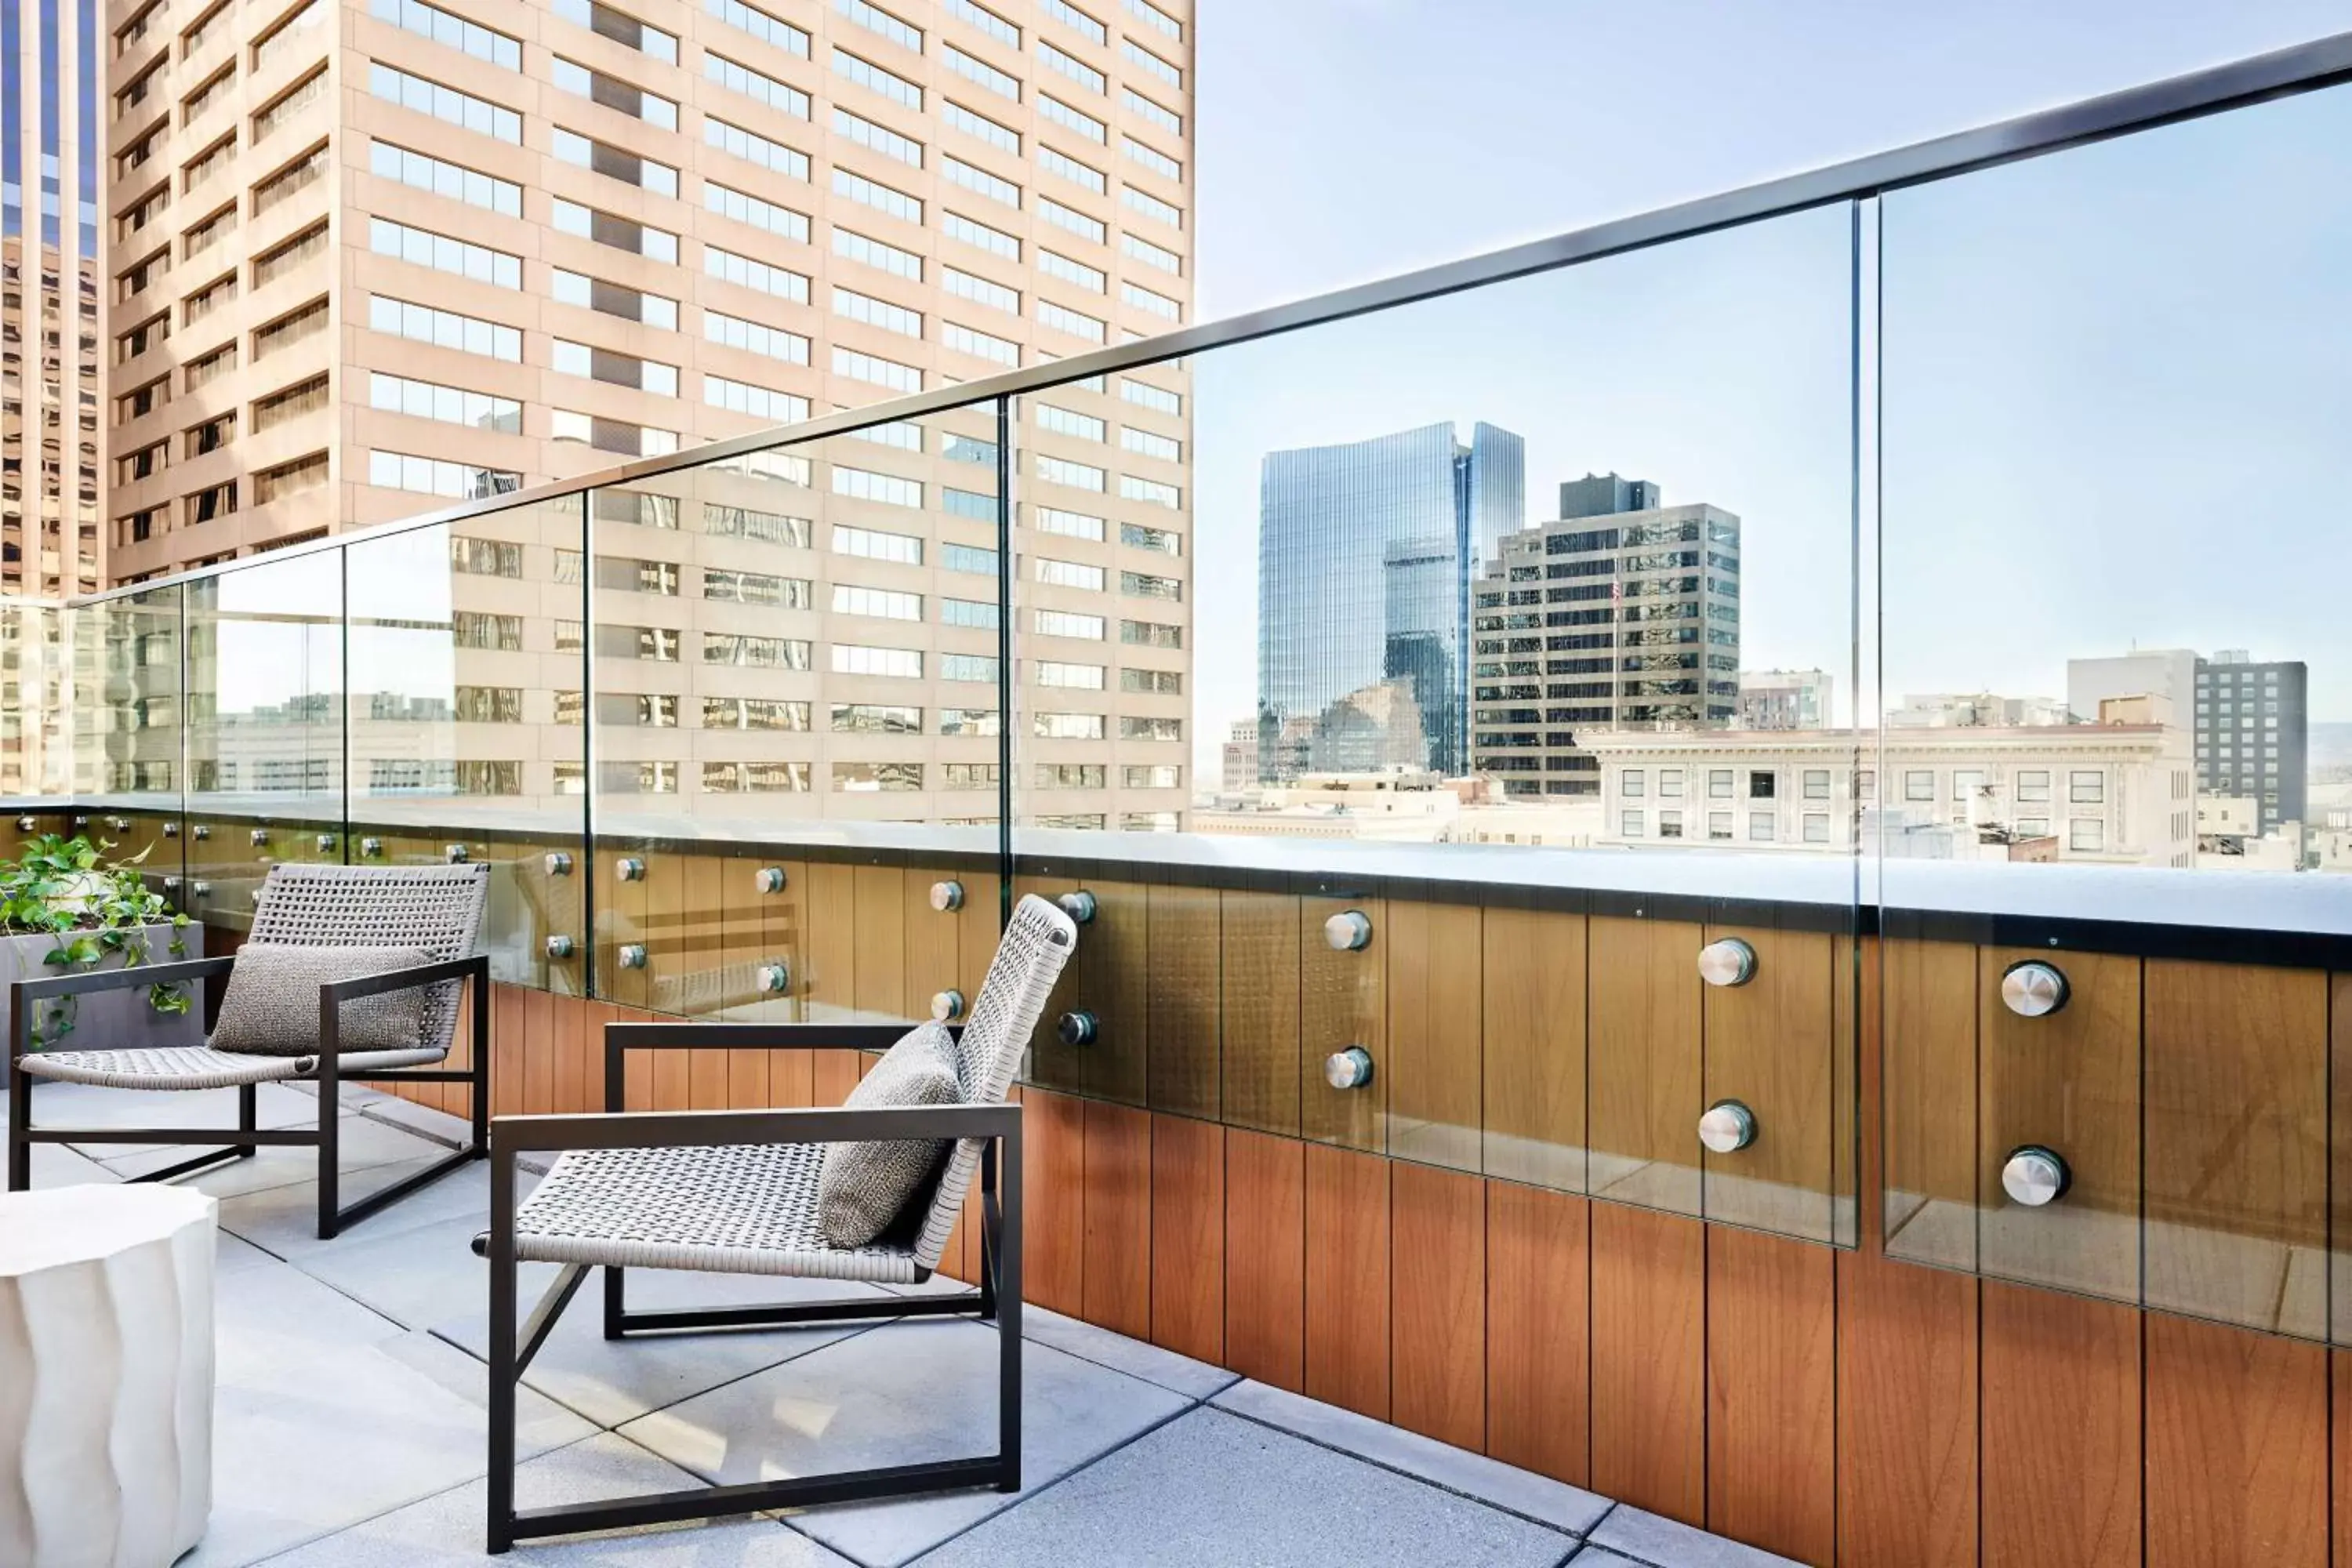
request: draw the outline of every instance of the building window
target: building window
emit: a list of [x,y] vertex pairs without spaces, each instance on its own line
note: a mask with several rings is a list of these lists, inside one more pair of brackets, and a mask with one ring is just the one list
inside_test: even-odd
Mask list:
[[1801,825],[1803,841],[1810,844],[1827,844],[1830,840],[1829,817],[1827,814],[1810,813],[1803,816]]
[[2074,804],[2103,804],[2105,799],[2104,772],[2096,770],[2076,770],[2069,773],[2069,802]]
[[1935,777],[1931,770],[1911,770],[1905,773],[1905,800],[1916,802],[1932,802],[1935,797],[1934,790]]
[[2104,850],[2104,822],[2097,818],[2074,818],[2069,821],[2069,850],[2084,852],[2099,852]]
[[1628,837],[1641,837],[1643,832],[1643,811],[1637,809],[1627,809],[1621,812],[1621,836]]
[[1776,837],[1774,814],[1768,812],[1750,812],[1748,836],[1749,841],[1768,843],[1773,842]]
[[1659,816],[1658,834],[1663,838],[1679,838],[1683,837],[1683,825],[1682,813],[1677,810],[1662,810]]
[[1730,841],[1734,837],[1733,812],[1717,810],[1707,813],[1707,837],[1714,841]]
[[1734,795],[1734,771],[1727,769],[1710,769],[1707,774],[1707,795],[1710,799],[1732,799]]
[[1641,769],[1626,769],[1621,775],[1621,795],[1626,798],[1643,798],[1646,794],[1646,779],[1644,771]]
[[1754,800],[1768,800],[1775,798],[1776,774],[1769,770],[1750,770],[1748,776],[1748,798]]
[[1969,803],[1984,788],[1986,775],[1982,770],[1956,770],[1952,776],[1952,800],[1956,803]]
[[1811,769],[1803,771],[1802,784],[1804,798],[1811,800],[1826,800],[1831,798],[1831,774],[1828,769]]
[[2021,802],[2047,802],[2051,797],[2051,775],[2047,770],[2021,770],[2015,775],[2015,799]]

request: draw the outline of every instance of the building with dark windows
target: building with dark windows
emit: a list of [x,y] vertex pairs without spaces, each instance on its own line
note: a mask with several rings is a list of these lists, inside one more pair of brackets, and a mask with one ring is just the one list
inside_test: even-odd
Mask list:
[[1500,776],[1510,796],[1580,795],[1599,793],[1598,763],[1579,742],[1591,731],[1721,729],[1737,722],[1739,699],[1739,519],[1709,504],[1664,507],[1657,485],[1609,474],[1562,485],[1562,518],[1507,537],[1496,560],[1483,566],[1474,599],[1471,675],[1472,753],[1475,771]]
[[[1345,445],[1271,452],[1262,463],[1259,595],[1260,776],[1265,783],[1286,780],[1344,731],[1348,754],[1406,757],[1444,774],[1467,770],[1468,595],[1482,551],[1505,549],[1524,522],[1523,441],[1512,433],[1481,423],[1465,446],[1449,422]],[[1411,735],[1370,732],[1409,723]]]
[[2307,821],[2307,667],[2303,661],[2253,662],[2245,650],[2221,650],[2196,661],[2193,723],[2199,789],[2203,795],[2250,799],[2258,804],[2258,834],[2268,835],[2284,823]]

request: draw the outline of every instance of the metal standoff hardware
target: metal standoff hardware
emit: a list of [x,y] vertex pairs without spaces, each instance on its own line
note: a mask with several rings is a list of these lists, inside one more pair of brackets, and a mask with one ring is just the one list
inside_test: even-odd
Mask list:
[[1717,1154],[1732,1153],[1749,1146],[1755,1140],[1758,1131],[1757,1121],[1752,1110],[1737,1100],[1725,1100],[1714,1103],[1700,1118],[1697,1128],[1699,1139],[1705,1148]]
[[615,861],[615,874],[620,881],[628,882],[642,880],[646,874],[646,862],[642,858],[622,857]]
[[621,944],[617,951],[617,959],[621,967],[628,969],[642,969],[646,967],[648,955],[646,947],[642,943]]
[[249,843],[256,847],[265,847],[268,841],[268,831],[264,828],[257,827],[249,830]]
[[551,877],[567,877],[572,873],[573,867],[573,857],[567,851],[551,851],[545,854],[543,862],[546,874]]
[[1097,1033],[1097,1021],[1091,1012],[1075,1011],[1062,1015],[1056,1026],[1057,1037],[1066,1047],[1084,1047],[1095,1042]]
[[1374,1063],[1370,1053],[1362,1046],[1350,1046],[1328,1057],[1324,1065],[1324,1077],[1331,1088],[1338,1089],[1352,1089],[1368,1086],[1374,1077]]
[[782,959],[772,959],[756,966],[754,973],[756,986],[761,993],[781,994],[790,991],[791,973],[788,961]]
[[761,868],[755,873],[755,889],[761,894],[775,894],[784,890],[787,881],[786,873],[782,867],[769,866]]
[[962,1017],[966,1005],[964,995],[960,990],[950,988],[935,994],[930,1002],[930,1016],[935,1021],[952,1022]]
[[2047,1206],[2064,1195],[2071,1185],[2071,1170],[2063,1156],[2043,1145],[2027,1144],[2011,1151],[2001,1169],[2001,1183],[2005,1193],[2015,1204],[2029,1207]]
[[325,854],[333,852],[336,847],[336,836],[329,833],[320,833],[315,836],[315,847],[318,853]]
[[1755,974],[1758,956],[1750,944],[1738,938],[1721,938],[1703,947],[1698,956],[1698,967],[1701,977],[1706,984],[1716,986],[1736,986],[1747,984]]
[[929,896],[930,907],[936,911],[950,912],[959,910],[962,907],[965,896],[964,888],[959,879],[944,879],[932,883]]
[[1062,910],[1076,924],[1088,924],[1096,916],[1097,906],[1095,895],[1090,891],[1081,889],[1061,895],[1055,901]]
[[1371,920],[1361,910],[1350,910],[1330,916],[1324,923],[1324,932],[1328,946],[1336,951],[1357,951],[1365,948],[1371,940],[1373,931]]
[[444,847],[445,860],[450,864],[465,864],[469,862],[470,857],[468,847],[462,844],[448,844]]
[[381,858],[384,852],[384,842],[381,837],[368,837],[361,840],[361,850],[362,858]]
[[2009,1009],[2021,1016],[2038,1017],[2051,1015],[2064,1007],[2071,991],[2064,973],[2054,965],[2042,961],[2024,961],[2011,965],[2003,974],[2000,984],[2001,1000]]
[[[34,816],[25,815],[16,818],[16,826],[20,832],[30,833],[37,829],[37,820]],[[166,827],[168,833],[170,826],[167,823]]]
[[569,960],[574,954],[575,947],[573,939],[568,934],[558,933],[550,935],[545,939],[544,949],[547,958],[553,961]]

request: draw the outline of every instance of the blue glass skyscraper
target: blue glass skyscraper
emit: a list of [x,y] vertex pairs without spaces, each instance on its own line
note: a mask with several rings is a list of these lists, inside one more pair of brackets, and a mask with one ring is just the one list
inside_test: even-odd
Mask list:
[[1398,723],[1418,723],[1420,736],[1394,749],[1447,774],[1466,771],[1468,594],[1480,555],[1524,523],[1523,441],[1516,434],[1480,423],[1465,447],[1449,422],[1343,445],[1269,452],[1262,462],[1259,593],[1259,715],[1262,777],[1277,781],[1319,761],[1316,734],[1340,727],[1335,708],[1385,683],[1402,683],[1413,701],[1351,704],[1345,721],[1360,732],[1363,714],[1374,707]]

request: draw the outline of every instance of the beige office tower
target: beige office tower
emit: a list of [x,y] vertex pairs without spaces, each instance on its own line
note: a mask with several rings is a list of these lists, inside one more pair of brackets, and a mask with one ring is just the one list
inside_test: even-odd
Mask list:
[[[628,9],[594,0],[117,0],[110,5],[111,282],[110,575],[129,583],[1166,331],[1192,319],[1191,17],[1180,0],[633,0]],[[996,816],[996,417],[977,408],[645,482],[593,498],[593,568],[583,564],[575,506],[459,524],[429,574],[410,544],[350,565],[352,796],[485,795],[545,805],[585,788],[646,796],[645,810],[981,822]],[[1185,372],[1174,363],[1021,399],[1013,433],[1016,620],[1024,821],[1172,827],[1188,792],[1191,405]],[[451,653],[438,693],[383,629],[436,617]],[[250,794],[228,748],[194,787]],[[282,703],[251,723],[284,749]],[[206,710],[226,733],[240,706],[226,690]],[[575,725],[592,710],[600,724],[593,764]],[[583,639],[595,658],[593,700],[577,674]]]

